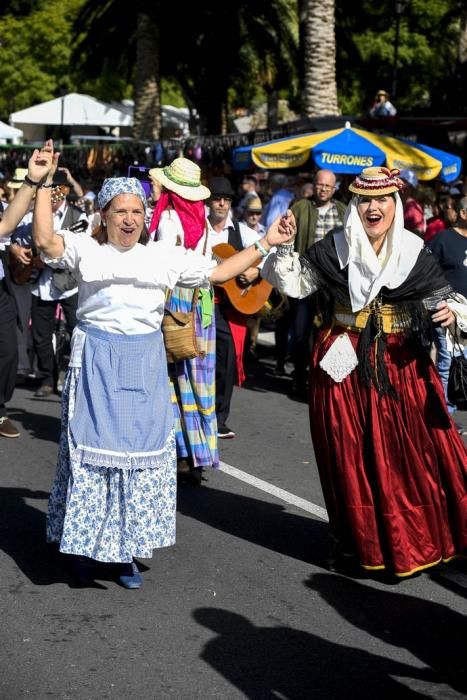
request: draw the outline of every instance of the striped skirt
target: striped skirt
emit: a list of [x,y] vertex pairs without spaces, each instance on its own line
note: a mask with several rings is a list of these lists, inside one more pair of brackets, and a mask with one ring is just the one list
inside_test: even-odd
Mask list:
[[[215,410],[215,375],[216,353],[215,341],[216,335],[214,313],[210,325],[206,328],[202,328],[201,307],[199,302],[196,311],[196,331],[200,347],[205,352],[204,356],[169,364],[169,374],[175,422],[177,458],[191,458],[195,467],[219,467],[219,460],[217,442],[217,422]],[[191,310],[193,290],[175,286],[170,299],[169,308],[173,311],[187,312]]]

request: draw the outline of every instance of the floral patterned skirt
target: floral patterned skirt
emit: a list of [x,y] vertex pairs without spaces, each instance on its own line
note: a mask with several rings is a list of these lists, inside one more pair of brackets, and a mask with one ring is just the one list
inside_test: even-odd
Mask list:
[[62,414],[62,423],[57,470],[49,501],[47,520],[47,542],[58,542],[61,552],[84,556],[103,562],[131,562],[134,557],[151,558],[153,549],[175,544],[176,516],[176,453],[174,431],[169,434],[165,449],[165,458],[158,457],[157,467],[131,470],[93,466],[74,459],[70,450],[68,424],[74,409],[76,389],[80,368],[70,368],[63,391]]

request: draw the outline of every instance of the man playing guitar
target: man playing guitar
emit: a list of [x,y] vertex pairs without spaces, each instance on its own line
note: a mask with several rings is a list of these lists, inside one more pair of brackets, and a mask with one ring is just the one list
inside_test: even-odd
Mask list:
[[[238,285],[233,280],[232,298],[235,308],[228,296],[229,290],[216,287],[215,303],[216,327],[216,408],[219,438],[233,438],[236,434],[225,424],[228,418],[235,380],[240,386],[245,378],[242,359],[247,327],[247,315],[240,312],[243,291],[244,300],[249,303],[249,290],[261,282],[259,267],[251,267],[237,278]],[[227,250],[224,244],[228,244],[236,251],[248,247],[262,237],[243,223],[236,222],[232,217],[231,208],[234,192],[230,181],[224,177],[214,177],[207,183],[212,195],[208,202],[210,209],[207,219],[208,223],[209,241],[215,257],[217,245],[219,252]],[[252,310],[246,305],[245,310],[247,314],[257,311],[259,307]],[[264,302],[269,295],[271,288],[268,284],[265,294]]]

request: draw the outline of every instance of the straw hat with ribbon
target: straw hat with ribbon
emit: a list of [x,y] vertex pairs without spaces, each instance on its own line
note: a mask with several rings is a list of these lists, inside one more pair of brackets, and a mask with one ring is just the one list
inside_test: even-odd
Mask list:
[[174,192],[183,198],[192,201],[198,201],[208,199],[210,195],[209,189],[201,184],[201,169],[192,161],[183,157],[177,158],[166,167],[162,168],[154,168],[149,171],[149,175],[156,180],[167,189]]
[[349,186],[349,190],[354,194],[370,196],[381,196],[402,190],[404,186],[404,182],[399,178],[400,172],[397,168],[390,170],[384,167],[370,167],[363,170]]

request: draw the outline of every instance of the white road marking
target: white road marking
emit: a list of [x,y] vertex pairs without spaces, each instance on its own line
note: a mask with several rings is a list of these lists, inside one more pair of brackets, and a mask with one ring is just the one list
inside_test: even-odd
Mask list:
[[327,511],[323,508],[311,502],[297,496],[285,490],[275,486],[267,482],[224,462],[220,462],[220,470],[227,474],[263,491],[268,493],[281,500],[289,504],[297,507],[327,522],[329,521]]
[[[297,507],[329,523],[327,511],[323,508],[312,502],[308,501],[274,485],[224,462],[220,462],[220,470],[227,474],[271,495],[289,504]],[[461,572],[454,570],[449,570],[445,567],[439,572],[440,578],[445,578],[453,582],[462,587],[467,588],[467,575]]]

